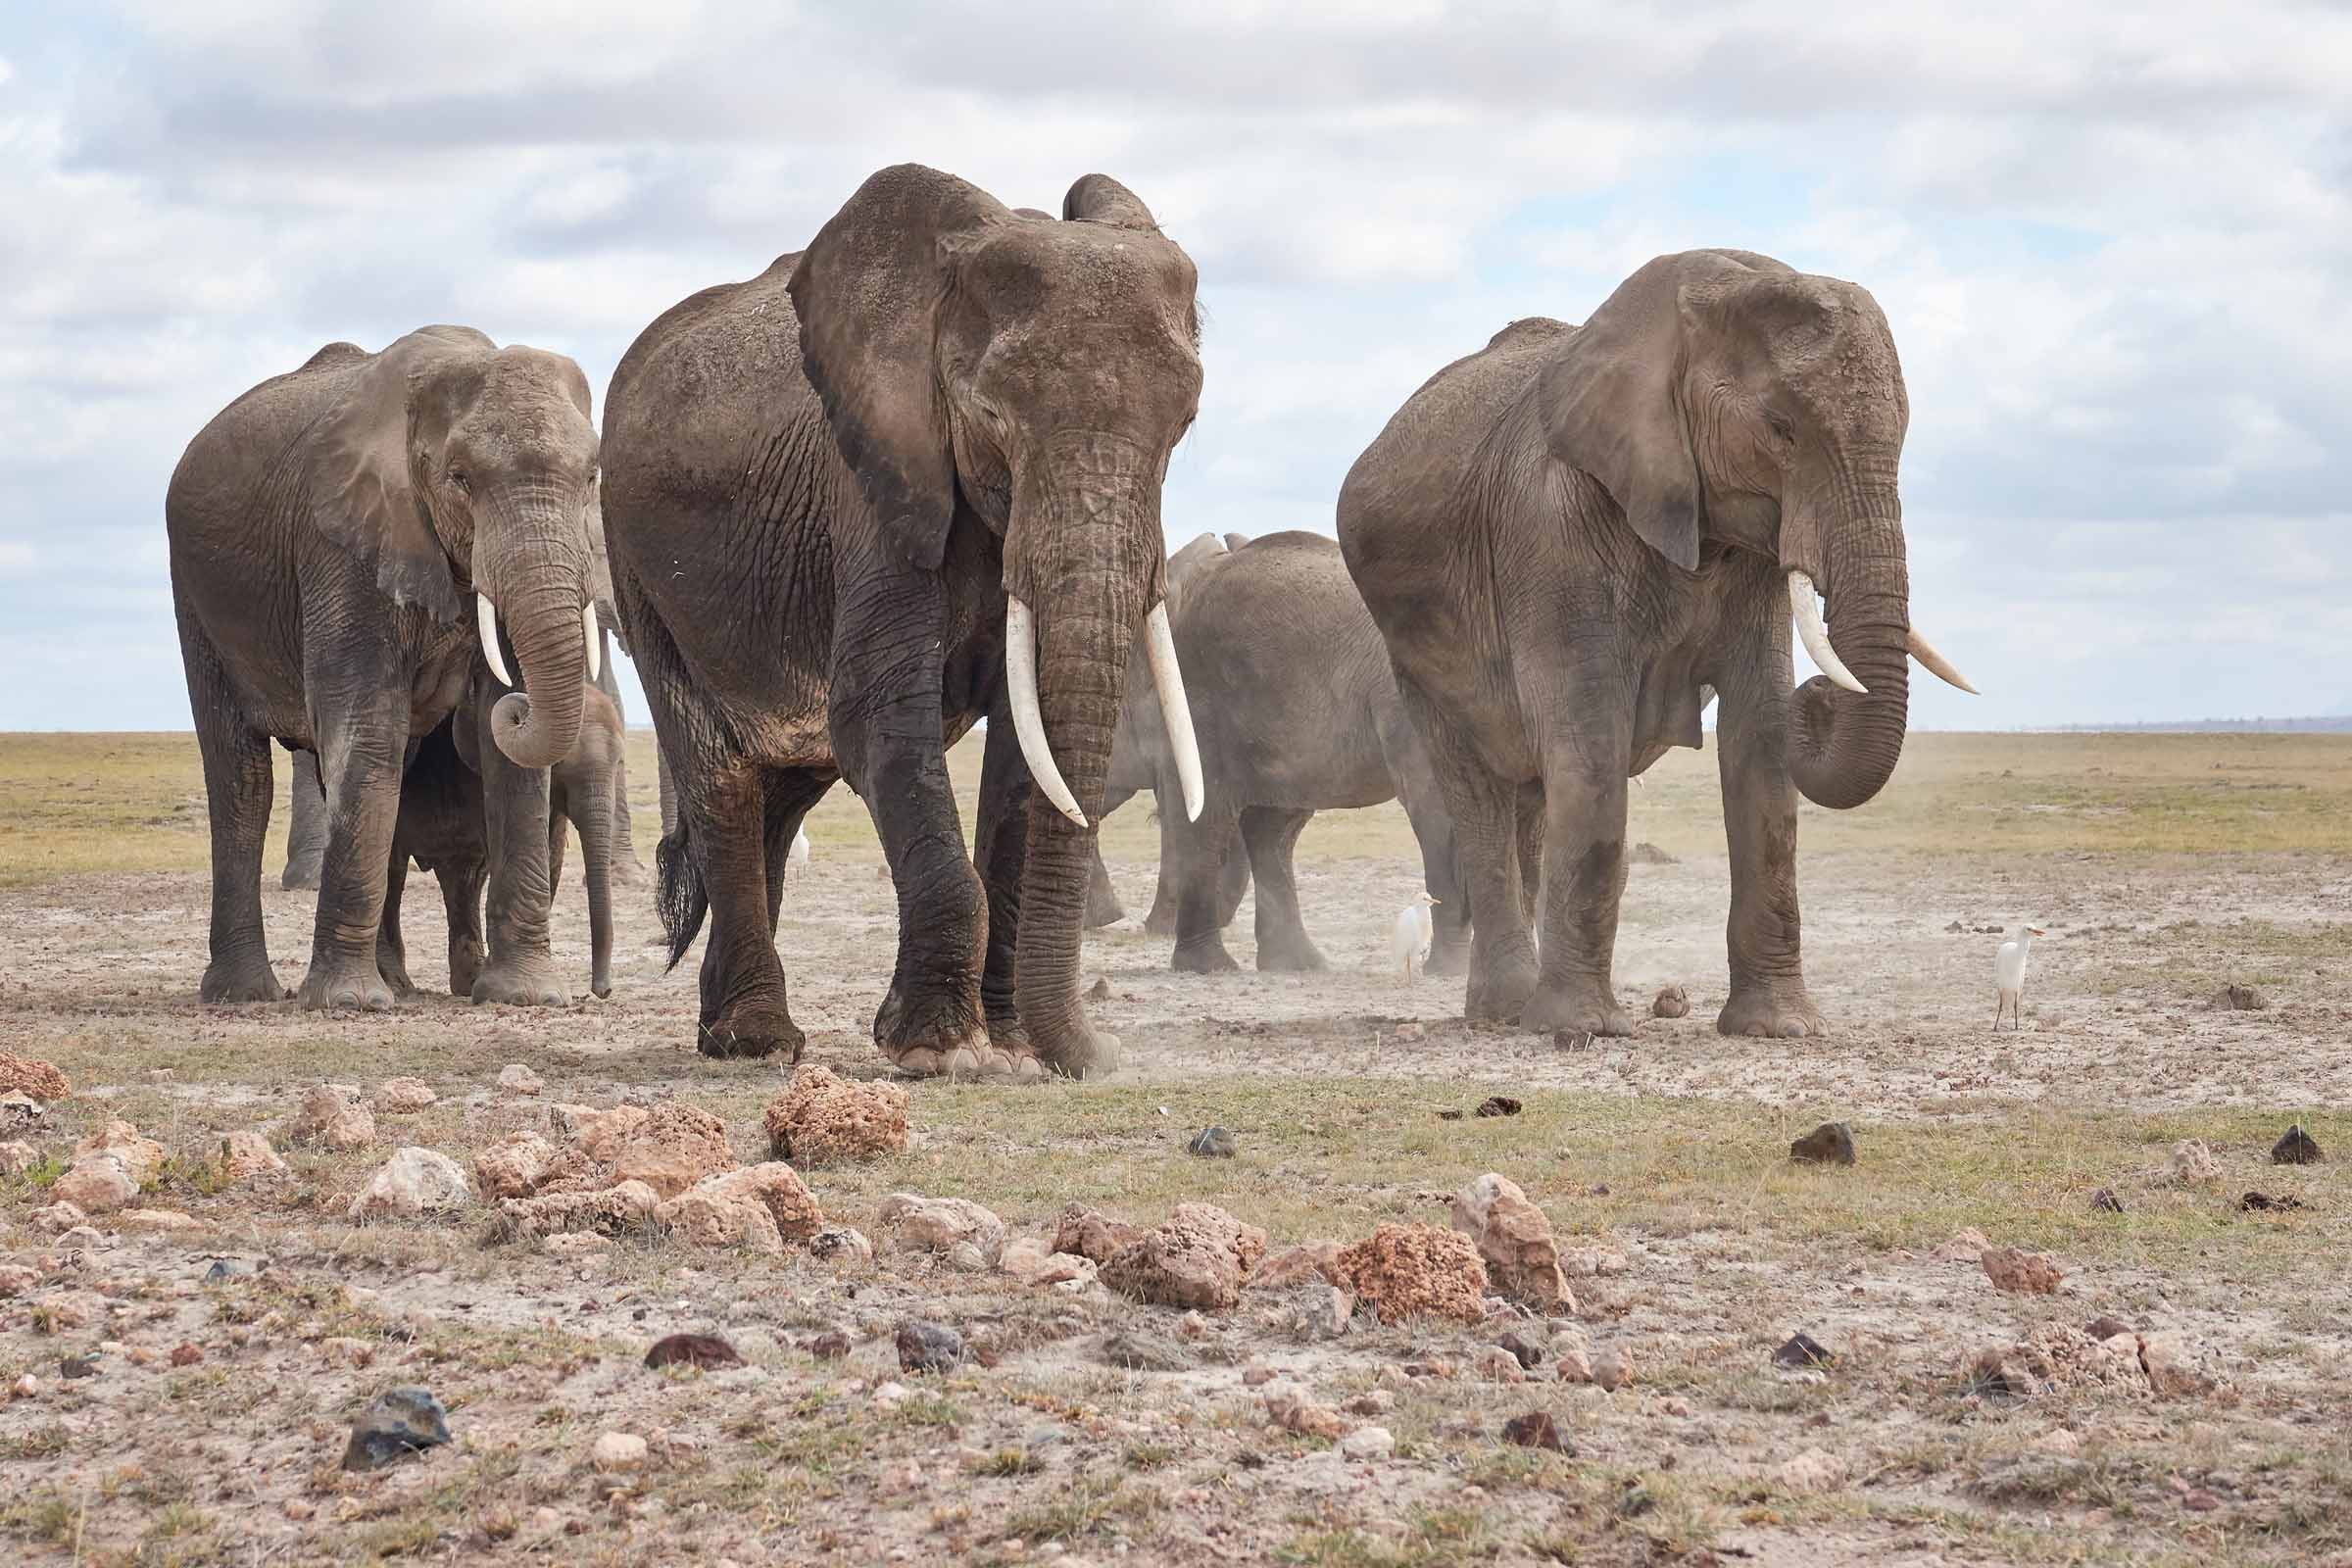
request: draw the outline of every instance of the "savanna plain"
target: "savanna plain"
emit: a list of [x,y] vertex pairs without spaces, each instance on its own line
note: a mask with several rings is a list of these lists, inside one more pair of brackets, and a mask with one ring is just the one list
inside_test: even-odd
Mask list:
[[[1800,855],[1808,981],[1834,1032],[1798,1042],[1719,1038],[1728,873],[1711,752],[1671,754],[1635,792],[1616,981],[1642,1023],[1632,1039],[1586,1042],[1463,1026],[1459,979],[1400,977],[1389,932],[1419,872],[1396,807],[1319,816],[1298,850],[1305,916],[1329,973],[1254,973],[1248,903],[1227,937],[1243,973],[1182,977],[1143,930],[1157,843],[1143,801],[1107,821],[1104,853],[1131,918],[1087,938],[1093,1013],[1124,1043],[1114,1077],[1022,1089],[912,1082],[905,1152],[801,1172],[829,1224],[863,1231],[877,1252],[713,1249],[647,1230],[553,1251],[478,1197],[428,1217],[354,1225],[349,1204],[397,1147],[438,1150],[462,1165],[519,1128],[560,1140],[558,1107],[685,1102],[715,1115],[743,1164],[770,1157],[761,1117],[791,1069],[694,1054],[695,956],[669,973],[647,891],[626,893],[612,998],[546,1011],[475,1008],[446,994],[439,899],[412,873],[406,927],[418,997],[389,1016],[201,1005],[209,856],[196,747],[185,735],[0,736],[0,1050],[60,1068],[73,1091],[13,1132],[36,1156],[0,1189],[0,1560],[156,1564],[417,1561],[1496,1564],[2352,1563],[2352,736],[1917,736],[1879,801],[1846,815],[1804,809]],[[1576,1299],[1545,1312],[1387,1322],[1308,1271],[1200,1313],[1136,1303],[1084,1275],[1057,1285],[903,1244],[883,1215],[892,1193],[970,1200],[1049,1249],[1067,1204],[1152,1227],[1182,1202],[1215,1203],[1285,1248],[1448,1219],[1452,1195],[1495,1171],[1547,1211]],[[811,816],[812,864],[787,891],[780,938],[810,1060],[856,1080],[884,1073],[867,1033],[894,953],[896,900],[860,803],[840,789]],[[35,1223],[78,1143],[120,1119],[163,1146],[133,1204],[59,1236]],[[451,1442],[378,1471],[341,1467],[354,1417],[396,1386],[426,1387],[446,1406]],[[284,758],[264,896],[273,957],[291,986],[307,958],[313,896],[281,891]],[[325,1083],[376,1101],[370,1141],[339,1152],[290,1136],[306,1096]],[[2019,1032],[1989,1033],[1998,927],[2038,922]],[[955,1329],[970,1353],[944,1373],[903,1370],[894,1336],[911,1318]],[[587,991],[587,933],[575,848],[557,901],[557,957]],[[646,1368],[648,1347],[681,1331],[722,1336],[742,1366]],[[241,1131],[270,1137],[286,1169],[230,1180],[218,1151]],[[1797,1164],[1788,1145],[1827,1120],[1851,1127],[1853,1165]],[[651,736],[631,734],[640,852],[657,839]],[[2291,1123],[2326,1152],[2320,1163],[2272,1162]],[[1505,1423],[1541,1412],[1558,1446],[1506,1442]],[[380,1087],[421,1078],[434,1102],[400,1112]],[[1212,1123],[1232,1132],[1232,1158],[1186,1152]],[[1688,1017],[1648,1016],[1668,984],[1688,988]],[[978,757],[955,753],[968,831]],[[1777,1354],[1800,1331],[1827,1354]]]

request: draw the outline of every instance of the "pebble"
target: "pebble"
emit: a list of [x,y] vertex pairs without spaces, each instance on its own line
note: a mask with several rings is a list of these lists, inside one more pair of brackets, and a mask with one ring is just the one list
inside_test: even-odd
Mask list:
[[1790,1159],[1799,1163],[1852,1165],[1856,1162],[1854,1140],[1849,1125],[1841,1122],[1825,1122],[1790,1144]]
[[544,1083],[540,1075],[526,1065],[519,1063],[510,1063],[502,1068],[497,1076],[497,1086],[502,1092],[516,1096],[537,1096],[543,1091]]
[[1630,1386],[1636,1381],[1635,1365],[1630,1350],[1618,1346],[1602,1348],[1593,1357],[1592,1382],[1604,1391],[1615,1392]]
[[1390,1458],[1395,1451],[1396,1440],[1388,1429],[1375,1425],[1367,1425],[1350,1432],[1340,1440],[1339,1448],[1344,1457],[1357,1461],[1375,1461]]
[[640,1470],[647,1465],[650,1454],[649,1446],[645,1439],[628,1433],[607,1432],[597,1439],[591,1450],[591,1463],[600,1472],[611,1473]]
[[1507,1444],[1564,1453],[1572,1451],[1559,1433],[1551,1414],[1542,1411],[1535,1411],[1507,1420],[1501,1430],[1501,1438]]
[[707,1370],[740,1367],[746,1364],[744,1358],[728,1341],[717,1336],[688,1333],[668,1335],[656,1342],[646,1354],[644,1363],[650,1370],[675,1364]]
[[419,1386],[393,1389],[371,1402],[355,1424],[341,1465],[346,1470],[367,1470],[380,1468],[425,1448],[445,1445],[451,1441],[446,1411],[435,1396]]
[[2326,1156],[2320,1146],[2300,1125],[2292,1125],[2275,1146],[2270,1156],[2275,1164],[2309,1164],[2323,1162]]
[[1233,1134],[1223,1127],[1211,1125],[1193,1137],[1187,1146],[1189,1152],[1199,1156],[1231,1158],[1236,1156],[1238,1150]]
[[895,1343],[902,1371],[912,1373],[938,1373],[950,1371],[960,1365],[966,1354],[965,1343],[956,1331],[943,1324],[913,1318],[903,1323],[897,1329]]
[[1799,1331],[1773,1352],[1772,1359],[1775,1365],[1789,1368],[1805,1368],[1826,1367],[1835,1360],[1835,1354],[1806,1333]]

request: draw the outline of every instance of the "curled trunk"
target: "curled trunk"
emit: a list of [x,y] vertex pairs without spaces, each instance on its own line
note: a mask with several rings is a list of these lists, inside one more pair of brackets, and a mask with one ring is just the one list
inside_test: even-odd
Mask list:
[[578,739],[587,676],[581,613],[587,601],[586,546],[567,537],[563,508],[539,503],[514,509],[514,519],[496,532],[503,545],[477,566],[514,653],[522,689],[503,696],[492,710],[492,734],[502,753],[517,767],[546,768],[568,757]]
[[1867,803],[1884,787],[1899,760],[1907,725],[1909,617],[1907,565],[1901,526],[1890,514],[1839,517],[1822,530],[1828,632],[1835,652],[1867,691],[1857,694],[1817,675],[1791,693],[1787,758],[1791,778],[1805,798],[1828,808],[1850,808]]

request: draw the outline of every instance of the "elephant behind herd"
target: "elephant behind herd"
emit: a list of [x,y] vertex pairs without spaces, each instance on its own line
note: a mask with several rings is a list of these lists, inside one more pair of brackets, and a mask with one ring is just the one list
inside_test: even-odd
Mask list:
[[[1300,918],[1290,854],[1313,810],[1402,799],[1440,914],[1433,969],[1467,964],[1467,1012],[1541,1030],[1626,1033],[1609,973],[1625,874],[1625,784],[1674,745],[1697,746],[1709,692],[1722,696],[1719,752],[1732,876],[1726,1033],[1799,1035],[1823,1026],[1803,983],[1794,876],[1795,795],[1847,808],[1885,786],[1904,738],[1908,657],[1964,685],[1911,627],[1896,471],[1909,410],[1890,331],[1867,291],[1740,251],[1690,251],[1642,268],[1581,327],[1523,319],[1424,384],[1354,465],[1339,497],[1339,534],[1202,541],[1166,558],[1159,487],[1201,393],[1194,265],[1133,193],[1102,174],[1077,180],[1056,219],[914,165],[873,175],[808,242],[746,282],[705,289],[648,326],[613,374],[601,451],[585,378],[570,360],[450,326],[420,329],[376,355],[340,343],[236,400],[193,440],[166,495],[173,592],[213,826],[213,918],[206,1001],[277,1001],[258,903],[272,741],[298,751],[294,884],[315,845],[319,901],[302,1004],[386,1006],[409,985],[398,912],[410,861],[436,870],[450,914],[452,988],[480,1001],[560,1002],[546,927],[566,819],[582,830],[599,996],[610,990],[611,884],[634,868],[607,631],[617,620],[659,732],[664,818],[658,902],[676,962],[708,920],[697,1045],[713,1056],[801,1052],[775,942],[786,854],[807,811],[845,778],[874,819],[898,893],[901,939],[874,1038],[906,1072],[1091,1075],[1118,1058],[1078,997],[1079,935],[1108,892],[1094,846],[1102,813],[1145,788],[1163,801],[1162,901],[1174,906],[1177,969],[1232,968],[1218,934],[1253,877],[1260,968],[1321,968]],[[967,856],[944,757],[987,721],[975,850]],[[1823,675],[1793,689],[1790,611]]]

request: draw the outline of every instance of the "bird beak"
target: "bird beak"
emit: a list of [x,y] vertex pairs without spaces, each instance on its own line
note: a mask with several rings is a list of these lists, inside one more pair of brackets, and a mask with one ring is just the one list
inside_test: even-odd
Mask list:
[[2028,927],[2030,934],[2036,937],[2043,936],[2047,934],[2043,928],[2035,927]]

